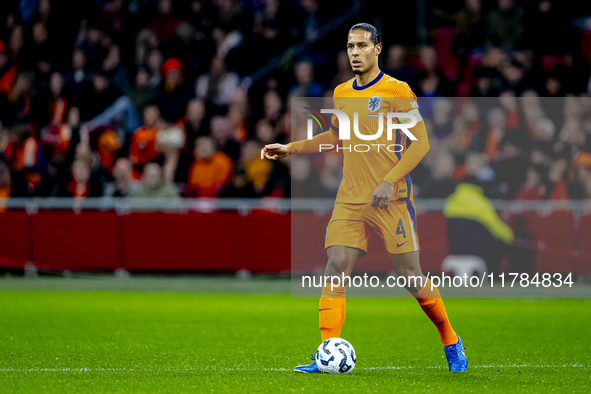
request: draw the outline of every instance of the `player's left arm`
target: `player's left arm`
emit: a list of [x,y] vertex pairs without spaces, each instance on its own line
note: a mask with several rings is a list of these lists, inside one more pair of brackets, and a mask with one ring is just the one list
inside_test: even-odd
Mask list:
[[409,130],[416,138],[405,152],[401,156],[400,160],[384,178],[382,182],[378,185],[373,194],[370,203],[373,207],[388,208],[389,202],[392,196],[396,183],[410,173],[419,163],[430,149],[425,123],[420,115],[416,101],[416,97],[406,84],[397,95],[396,103],[402,106],[402,109],[397,109],[397,112],[406,112],[412,114],[417,117],[417,124]]
[[[410,173],[420,162],[430,149],[425,123],[419,116],[418,118],[418,122],[414,127],[408,130],[418,139],[414,140],[403,155],[402,153],[400,160],[384,178],[385,181],[393,185]],[[414,110],[416,113],[418,116],[418,110]]]

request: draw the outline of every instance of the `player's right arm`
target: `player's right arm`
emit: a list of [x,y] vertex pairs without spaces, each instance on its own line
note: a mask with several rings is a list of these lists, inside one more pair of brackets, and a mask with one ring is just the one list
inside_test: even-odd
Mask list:
[[[270,160],[286,157],[291,154],[311,154],[325,152],[335,150],[339,144],[338,125],[338,118],[333,114],[331,121],[331,126],[328,131],[318,134],[311,139],[294,142],[287,145],[275,144],[266,145],[261,152],[261,159],[266,158]],[[333,97],[333,104],[335,109],[337,108],[335,100],[337,96]],[[335,90],[335,94],[338,88],[338,86]]]
[[261,159],[265,158],[271,160],[275,160],[279,158],[287,157],[291,154],[308,154],[319,153],[321,152],[320,148],[322,145],[322,152],[330,151],[335,149],[339,142],[338,133],[331,128],[330,130],[315,136],[310,140],[297,141],[286,145],[280,144],[270,144],[265,146],[261,151]]

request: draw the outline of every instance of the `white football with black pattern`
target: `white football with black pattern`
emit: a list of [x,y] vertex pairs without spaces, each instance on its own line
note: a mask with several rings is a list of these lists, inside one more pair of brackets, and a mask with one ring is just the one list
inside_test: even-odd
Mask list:
[[344,339],[335,337],[328,339],[321,343],[316,352],[316,362],[319,369],[322,373],[341,374],[348,374],[355,368],[356,362],[356,354],[352,345]]

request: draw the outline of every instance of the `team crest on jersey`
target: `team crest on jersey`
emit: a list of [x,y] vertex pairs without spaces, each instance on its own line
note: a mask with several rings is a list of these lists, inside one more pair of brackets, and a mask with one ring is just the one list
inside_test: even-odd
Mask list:
[[370,112],[374,112],[380,109],[381,107],[381,102],[382,98],[378,96],[372,96],[374,97],[370,97],[368,101],[367,108]]

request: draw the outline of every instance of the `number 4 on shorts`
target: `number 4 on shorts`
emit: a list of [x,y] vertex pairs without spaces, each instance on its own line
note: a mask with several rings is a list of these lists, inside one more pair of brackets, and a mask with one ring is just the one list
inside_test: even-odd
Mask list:
[[402,234],[404,239],[405,237],[406,239],[406,231],[404,230],[403,223],[401,219],[399,219],[396,232],[396,235]]

